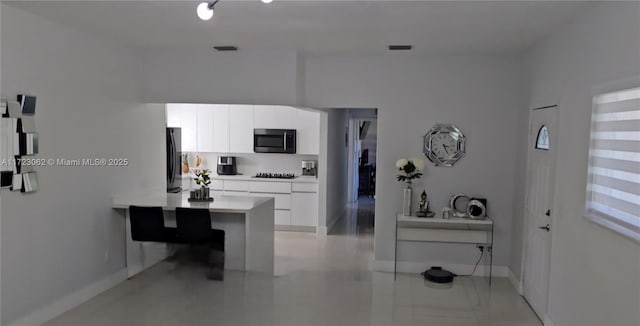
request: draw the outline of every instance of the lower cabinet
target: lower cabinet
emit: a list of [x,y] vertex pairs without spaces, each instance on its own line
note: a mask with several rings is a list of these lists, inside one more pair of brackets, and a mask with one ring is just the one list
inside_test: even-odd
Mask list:
[[256,197],[273,197],[275,201],[274,205],[276,210],[290,210],[291,208],[291,194],[286,194],[264,193],[249,193],[249,196]]
[[224,196],[242,196],[246,197],[250,195],[249,194],[248,192],[236,191],[231,191],[225,190],[223,193]]
[[300,226],[317,226],[318,222],[318,193],[292,193],[291,218],[291,225]]
[[274,206],[274,224],[281,226],[290,226],[317,227],[318,223],[319,208],[318,201],[317,184],[295,183],[274,182],[254,181],[219,180],[214,179],[211,186],[214,195],[239,196],[266,197],[273,197],[275,201]]
[[274,224],[277,225],[290,225],[291,223],[291,211],[289,210],[280,210],[276,209],[274,212]]

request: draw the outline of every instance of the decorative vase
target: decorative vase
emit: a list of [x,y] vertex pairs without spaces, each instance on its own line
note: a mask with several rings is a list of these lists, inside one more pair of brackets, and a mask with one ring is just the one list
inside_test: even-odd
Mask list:
[[412,190],[411,183],[412,182],[408,181],[403,193],[403,215],[406,216],[410,216],[411,214],[412,198]]
[[210,197],[210,193],[209,188],[203,185],[201,189],[202,193],[202,199],[208,199]]

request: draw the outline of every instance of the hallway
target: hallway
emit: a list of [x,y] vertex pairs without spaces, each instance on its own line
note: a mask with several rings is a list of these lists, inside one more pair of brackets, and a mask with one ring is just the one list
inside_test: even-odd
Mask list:
[[338,221],[330,232],[331,235],[353,235],[359,237],[373,237],[374,233],[375,205],[375,201],[372,197],[364,196],[360,196],[357,202],[348,204],[345,217]]
[[172,325],[350,325],[523,325],[537,326],[542,325],[524,301],[515,291],[507,279],[496,279],[491,289],[483,278],[458,278],[451,287],[436,286],[423,280],[420,275],[400,274],[395,282],[391,273],[370,272],[368,267],[373,257],[373,202],[366,202],[349,207],[347,216],[337,223],[331,235],[323,236],[306,233],[276,232],[276,277],[246,273],[226,271],[224,283],[207,281],[203,269],[190,266],[181,266],[165,261],[83,304],[47,324],[51,326]]

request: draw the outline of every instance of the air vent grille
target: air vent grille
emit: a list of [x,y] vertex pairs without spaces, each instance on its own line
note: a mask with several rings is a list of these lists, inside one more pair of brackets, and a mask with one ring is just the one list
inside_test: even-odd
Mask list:
[[389,45],[388,48],[391,51],[407,51],[412,49],[412,45]]
[[215,50],[223,52],[228,51],[236,51],[239,49],[235,46],[213,46],[213,47]]

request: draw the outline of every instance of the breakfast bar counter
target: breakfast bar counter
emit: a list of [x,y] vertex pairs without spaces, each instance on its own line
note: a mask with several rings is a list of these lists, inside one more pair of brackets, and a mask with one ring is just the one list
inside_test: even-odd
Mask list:
[[113,204],[113,208],[127,209],[131,206],[159,206],[168,211],[175,211],[175,207],[188,208],[207,208],[211,212],[245,213],[254,209],[268,202],[271,198],[259,197],[231,196],[216,196],[213,202],[188,202],[188,192],[180,193],[160,193],[150,194],[146,193],[132,194],[114,196]]
[[126,247],[127,272],[130,277],[161,260],[167,257],[166,245],[162,244],[132,241],[129,217],[129,206],[158,206],[163,208],[166,226],[175,226],[175,211],[177,207],[188,208],[207,208],[211,214],[213,228],[225,230],[225,269],[241,270],[273,274],[274,258],[274,197],[256,197],[214,196],[214,202],[188,202],[188,193],[136,193],[114,196],[112,205],[115,217],[124,218],[126,222]]

